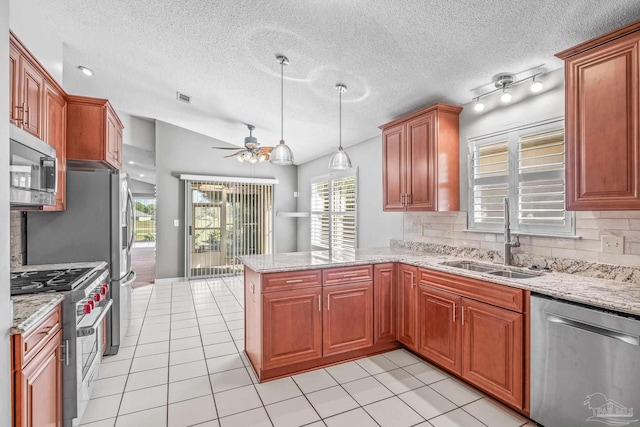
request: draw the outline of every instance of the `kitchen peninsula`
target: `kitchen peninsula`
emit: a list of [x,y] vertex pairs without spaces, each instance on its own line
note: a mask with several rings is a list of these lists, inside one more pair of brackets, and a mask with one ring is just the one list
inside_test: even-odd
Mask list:
[[[474,385],[524,414],[529,414],[529,298],[531,292],[636,315],[640,314],[639,290],[635,284],[553,272],[536,272],[516,267],[506,267],[461,253],[459,248],[442,246],[435,252],[422,252],[399,247],[363,249],[337,253],[321,251],[245,256],[240,259],[245,265],[245,346],[247,355],[260,381],[267,380],[393,349],[401,345]],[[492,354],[492,360],[486,360],[486,354]],[[517,278],[518,274],[529,276]]]

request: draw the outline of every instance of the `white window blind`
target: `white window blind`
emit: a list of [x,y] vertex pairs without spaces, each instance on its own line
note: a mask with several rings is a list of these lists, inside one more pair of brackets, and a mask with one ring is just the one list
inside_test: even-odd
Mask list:
[[357,246],[357,169],[352,169],[347,171],[334,173],[313,178],[311,182],[311,250],[354,250]]
[[470,193],[469,228],[488,231],[501,230],[504,224],[504,198],[508,196],[511,201],[511,226],[513,231],[532,234],[573,235],[573,215],[565,210],[565,163],[564,120],[553,120],[545,123],[531,125],[486,137],[476,138],[470,141]]

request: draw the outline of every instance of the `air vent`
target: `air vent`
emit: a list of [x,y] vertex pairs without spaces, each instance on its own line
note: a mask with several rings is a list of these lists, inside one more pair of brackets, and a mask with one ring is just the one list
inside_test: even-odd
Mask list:
[[176,92],[176,96],[177,100],[181,101],[185,103],[190,104],[191,98],[191,96],[178,92]]

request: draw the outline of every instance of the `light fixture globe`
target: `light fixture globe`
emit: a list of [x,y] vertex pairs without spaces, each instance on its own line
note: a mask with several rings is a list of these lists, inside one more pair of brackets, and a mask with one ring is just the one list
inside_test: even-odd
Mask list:
[[289,165],[293,164],[294,160],[293,154],[290,148],[285,144],[284,140],[281,140],[279,144],[272,150],[269,161],[273,164],[283,166]]
[[478,112],[480,112],[484,111],[485,107],[485,105],[483,102],[482,103],[478,97],[474,106],[474,110]]
[[270,157],[270,162],[275,165],[283,166],[292,165],[294,161],[293,154],[290,148],[285,143],[283,135],[284,111],[284,81],[283,72],[284,66],[289,64],[288,58],[279,54],[276,58],[281,66],[281,138],[279,144],[272,150]]
[[512,96],[511,92],[504,90],[500,98],[503,103],[507,103],[511,101],[512,100]]
[[533,80],[530,87],[530,91],[536,93],[541,91],[543,87],[543,83],[540,81],[535,79],[537,78],[534,76]]
[[348,155],[340,145],[337,152],[334,153],[330,160],[329,168],[335,170],[344,170],[352,168],[352,164],[350,159]]

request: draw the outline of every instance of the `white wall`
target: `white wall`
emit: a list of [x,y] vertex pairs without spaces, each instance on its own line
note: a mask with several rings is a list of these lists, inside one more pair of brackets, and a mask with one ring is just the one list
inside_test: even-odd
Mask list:
[[[222,150],[212,150],[212,146],[232,146],[224,142],[160,121],[156,121],[156,183],[157,213],[156,278],[160,279],[165,278],[182,277],[184,273],[184,189],[178,175],[186,174],[265,178],[278,178],[280,183],[275,186],[275,211],[294,211],[296,207],[296,199],[292,196],[297,187],[297,166],[280,167],[265,163],[252,165],[238,162],[231,158],[222,158],[230,153]],[[288,218],[275,218],[276,252],[290,252],[296,250],[296,228],[290,223]],[[180,221],[180,227],[174,227],[173,223],[176,218]]]
[[[9,315],[9,262],[10,258],[9,241],[10,232],[9,227],[10,222],[9,213],[9,176],[6,168],[2,168],[3,172],[0,176],[0,236],[6,236],[0,239],[0,277],[2,277],[0,288],[0,344],[0,384],[0,426],[9,426],[11,422],[10,393],[10,384],[11,373],[10,360],[9,329],[12,322]],[[8,89],[9,85],[8,76],[9,40],[9,17],[10,7],[9,0],[0,0],[0,32],[1,36],[0,49],[0,76],[0,117],[8,117],[9,96]],[[0,125],[0,141],[9,141],[9,124],[8,120],[1,120]],[[0,144],[0,164],[9,165],[9,144]]]
[[138,148],[150,151],[155,151],[155,120],[145,119],[130,115],[122,111],[116,111],[117,114],[124,126],[123,133],[123,144],[132,145]]
[[61,39],[56,33],[44,14],[37,0],[10,0],[11,7],[10,28],[14,33],[58,83],[63,87],[63,44]]
[[[346,150],[351,159],[353,167],[359,167],[358,188],[358,247],[363,248],[389,246],[389,240],[393,238],[401,238],[403,231],[403,213],[383,212],[382,189],[382,140],[381,135],[350,147]],[[298,201],[298,210],[306,212],[310,211],[310,198],[311,178],[331,172],[328,167],[330,155],[303,164],[298,167],[298,190],[300,194]],[[310,251],[310,218],[287,219],[292,222],[297,221],[298,233],[297,251]]]

